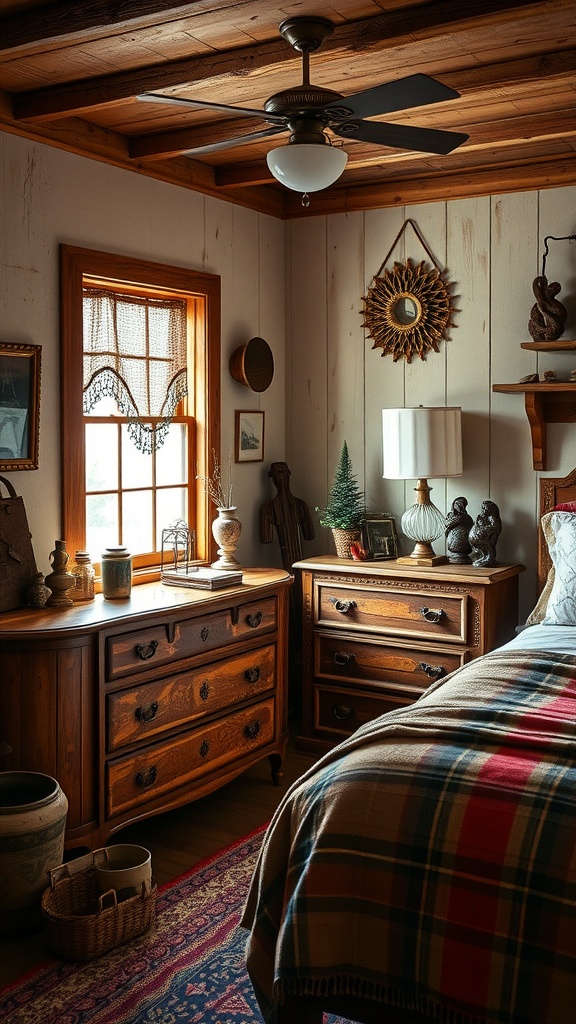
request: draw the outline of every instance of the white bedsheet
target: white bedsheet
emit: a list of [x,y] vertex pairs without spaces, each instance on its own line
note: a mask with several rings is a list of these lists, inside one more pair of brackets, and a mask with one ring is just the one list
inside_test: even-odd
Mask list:
[[545,650],[551,652],[576,655],[576,626],[549,624],[538,624],[524,628],[510,641],[502,646],[500,650]]

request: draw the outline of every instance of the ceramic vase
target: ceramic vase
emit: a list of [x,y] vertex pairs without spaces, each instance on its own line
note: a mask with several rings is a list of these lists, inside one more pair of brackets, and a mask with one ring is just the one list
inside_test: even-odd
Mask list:
[[64,540],[56,540],[55,548],[50,554],[49,559],[52,566],[52,572],[46,576],[45,583],[51,592],[46,602],[46,607],[71,607],[73,603],[70,593],[76,582],[74,577],[68,570],[69,555],[66,550]]
[[218,508],[218,517],[212,522],[212,531],[214,539],[218,546],[218,559],[212,563],[212,568],[226,570],[238,570],[240,566],[235,556],[236,550],[242,527],[240,522],[235,515],[236,511],[235,507],[229,508]]
[[50,776],[34,772],[0,772],[0,938],[23,937],[42,926],[41,899],[43,891],[50,883],[49,871],[62,863],[68,801],[57,781]]

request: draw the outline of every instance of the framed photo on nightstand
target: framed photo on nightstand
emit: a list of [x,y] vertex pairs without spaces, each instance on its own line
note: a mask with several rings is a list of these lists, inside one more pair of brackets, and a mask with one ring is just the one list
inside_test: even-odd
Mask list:
[[368,554],[368,558],[376,560],[396,559],[399,553],[397,532],[394,517],[386,513],[378,514],[374,513],[366,516],[362,530],[362,538],[363,546]]

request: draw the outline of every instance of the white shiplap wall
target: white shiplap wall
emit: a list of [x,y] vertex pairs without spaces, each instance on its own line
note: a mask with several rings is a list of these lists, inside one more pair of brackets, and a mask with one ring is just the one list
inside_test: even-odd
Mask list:
[[[38,567],[48,572],[48,556],[60,534],[60,496],[59,383],[60,379],[58,245],[62,242],[220,274],[222,297],[222,462],[234,445],[234,410],[259,409],[266,413],[265,462],[234,466],[234,496],[244,528],[237,553],[244,565],[280,564],[277,545],[261,545],[258,527],[260,505],[274,492],[267,475],[269,462],[285,460],[285,329],[284,223],[221,201],[0,132],[0,341],[42,345],[42,395],[40,417],[40,469],[6,474],[25,501]],[[232,379],[227,366],[232,352],[256,335],[265,337],[272,348],[277,368],[272,386],[260,396]]]
[[[501,561],[522,561],[529,569],[521,578],[521,616],[529,611],[535,592],[536,522],[540,476],[532,468],[530,434],[522,396],[493,394],[492,383],[513,383],[529,372],[554,368],[564,371],[576,366],[576,355],[526,352],[519,343],[530,340],[527,325],[533,303],[532,280],[539,273],[545,235],[565,236],[576,232],[576,188],[564,188],[319,218],[312,216],[287,225],[288,325],[288,461],[292,471],[292,491],[312,508],[325,502],[344,438],[370,508],[390,511],[399,518],[413,498],[412,485],[381,479],[381,408],[419,405],[461,405],[463,412],[464,476],[455,480],[434,482],[433,500],[444,511],[459,493],[468,497],[468,511],[475,517],[484,498],[497,502],[504,523],[497,550]],[[437,262],[447,269],[459,311],[447,341],[424,361],[393,363],[390,356],[382,357],[362,328],[361,301],[407,217],[414,220]],[[559,297],[570,313],[564,337],[576,338],[576,244],[552,240],[546,269],[549,280],[557,280],[563,285]],[[549,427],[548,476],[564,476],[576,465],[576,426],[560,424]],[[409,225],[385,265],[396,259],[430,259]],[[303,545],[305,556],[334,550],[332,539],[315,518],[316,539]]]

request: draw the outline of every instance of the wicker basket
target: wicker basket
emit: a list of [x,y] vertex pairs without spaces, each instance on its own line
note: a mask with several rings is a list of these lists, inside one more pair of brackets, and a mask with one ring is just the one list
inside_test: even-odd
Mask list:
[[50,886],[44,892],[42,898],[42,912],[47,922],[49,942],[55,955],[71,961],[86,961],[96,958],[143,933],[152,926],[155,916],[157,886],[154,880],[150,889],[143,885],[142,892],[119,902],[113,889],[101,895],[94,865],[94,854],[90,853],[68,864],[62,865],[50,871]]

